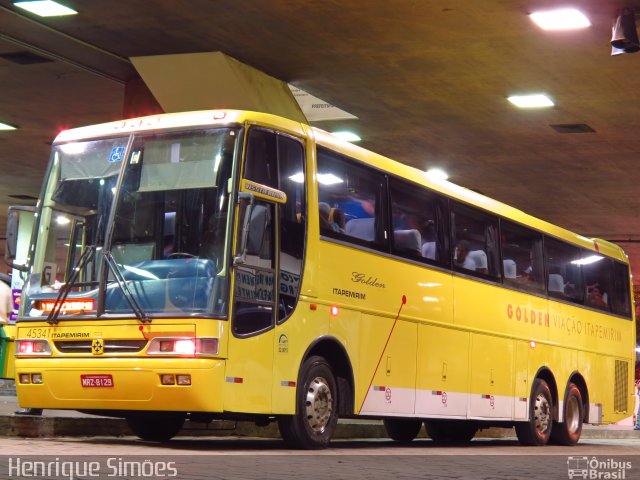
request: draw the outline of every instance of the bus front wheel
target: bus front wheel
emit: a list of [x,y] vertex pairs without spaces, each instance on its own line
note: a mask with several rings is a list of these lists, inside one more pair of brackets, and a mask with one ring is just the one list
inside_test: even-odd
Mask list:
[[553,422],[553,402],[550,390],[546,382],[541,379],[534,379],[529,406],[529,420],[526,422],[517,422],[515,428],[518,439],[523,445],[536,446],[542,446],[547,444],[550,438]]
[[131,416],[126,418],[127,424],[136,436],[146,441],[163,442],[169,440],[179,433],[184,423],[185,419],[184,415],[146,414]]
[[318,449],[327,447],[335,431],[338,418],[338,393],[334,376],[329,365],[323,357],[313,355],[304,362],[301,369],[300,380],[296,394],[296,414],[288,416],[283,416],[278,419],[279,430],[286,444],[290,447],[308,449]]
[[407,419],[396,419],[388,418],[383,421],[387,433],[390,438],[398,442],[407,443],[415,439],[419,432],[422,425],[421,420]]
[[563,423],[558,423],[554,422],[551,433],[551,443],[559,445],[571,446],[577,444],[581,435],[583,425],[584,413],[584,407],[581,394],[579,389],[574,383],[569,383],[565,394],[565,398],[563,406]]

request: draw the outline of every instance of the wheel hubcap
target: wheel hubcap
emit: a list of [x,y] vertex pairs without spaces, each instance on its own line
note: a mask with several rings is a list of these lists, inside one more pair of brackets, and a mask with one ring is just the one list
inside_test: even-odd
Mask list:
[[566,407],[566,415],[565,420],[567,428],[569,432],[574,434],[578,432],[580,428],[581,421],[580,420],[580,410],[578,401],[576,397],[571,397],[568,401]]
[[550,404],[546,397],[542,394],[537,396],[535,401],[534,408],[534,415],[535,425],[536,431],[542,434],[546,433],[549,428],[551,420],[551,413]]
[[306,400],[306,416],[309,427],[316,433],[323,433],[332,415],[332,395],[331,390],[326,380],[321,377],[317,377],[310,382],[307,393]]

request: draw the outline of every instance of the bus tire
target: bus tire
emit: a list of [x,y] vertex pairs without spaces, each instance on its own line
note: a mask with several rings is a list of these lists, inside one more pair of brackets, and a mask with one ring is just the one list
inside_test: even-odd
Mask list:
[[388,418],[383,420],[384,426],[389,437],[397,442],[406,443],[411,442],[418,434],[422,425],[421,420]]
[[323,357],[313,355],[302,364],[296,396],[296,414],[278,417],[278,426],[283,439],[289,447],[305,449],[319,449],[327,447],[335,431],[338,418],[338,393],[335,378],[329,365]]
[[568,383],[566,391],[563,406],[563,423],[554,422],[551,433],[551,443],[558,445],[573,446],[579,441],[583,427],[584,411],[584,406],[581,393],[578,387],[572,383]]
[[529,420],[526,422],[517,422],[515,428],[517,437],[521,444],[531,446],[542,446],[547,444],[550,438],[553,425],[553,402],[550,390],[546,382],[541,379],[535,379],[533,383],[529,405]]
[[477,423],[465,421],[429,420],[424,422],[427,434],[434,443],[445,445],[459,445],[469,443],[475,435],[478,429]]
[[169,440],[179,433],[184,423],[185,419],[184,415],[141,414],[140,415],[130,416],[126,418],[127,423],[134,434],[143,440],[157,442],[164,442]]

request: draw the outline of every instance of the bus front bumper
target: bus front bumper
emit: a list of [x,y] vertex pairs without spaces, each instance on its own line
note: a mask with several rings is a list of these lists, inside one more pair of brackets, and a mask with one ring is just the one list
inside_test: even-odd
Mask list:
[[[17,358],[16,363],[16,389],[20,407],[33,408],[86,410],[102,411],[107,410],[168,411],[193,412],[221,412],[223,407],[225,360],[218,359],[160,358],[156,359],[124,358],[31,359]],[[162,376],[167,383],[173,375],[175,383],[162,384]],[[178,375],[183,383],[189,380],[189,384],[178,384]]]

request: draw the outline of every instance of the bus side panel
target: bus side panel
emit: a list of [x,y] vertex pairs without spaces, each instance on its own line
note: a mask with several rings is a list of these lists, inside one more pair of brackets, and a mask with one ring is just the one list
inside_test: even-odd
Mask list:
[[[327,334],[329,330],[330,309],[328,305],[319,304],[307,298],[301,298],[292,316],[283,323],[276,327],[274,339],[274,355],[272,388],[273,392],[272,413],[277,414],[294,414],[296,407],[295,403],[301,365],[303,356],[314,342]],[[339,315],[339,319],[357,332],[359,312],[344,310]],[[344,342],[343,337],[337,339]]]
[[273,329],[248,338],[240,338],[229,335],[228,347],[229,357],[227,361],[224,394],[224,410],[234,412],[258,413],[267,414],[272,412],[272,391],[271,386],[273,374],[274,338],[275,334]]
[[451,417],[466,418],[468,403],[469,365],[469,332],[444,327],[422,324],[419,327],[418,361],[416,403],[416,414],[427,417]]
[[368,392],[362,408],[361,413],[366,414],[380,413],[400,416],[404,415],[411,416],[415,411],[415,398],[417,331],[418,326],[416,322],[397,321],[381,317],[369,315],[363,315],[363,327],[360,346],[361,356],[359,364],[363,366],[361,380],[369,379]]
[[514,369],[515,375],[514,396],[515,394],[514,405],[514,419],[519,420],[526,420],[528,417],[528,413],[531,378],[529,372],[529,358],[531,347],[531,343],[524,341],[516,341],[515,346],[516,351]]
[[490,418],[511,419],[513,415],[514,404],[513,385],[514,377],[513,372],[514,350],[514,344],[513,340],[500,337],[481,334],[471,334],[470,370],[471,371],[469,416],[473,418]]

